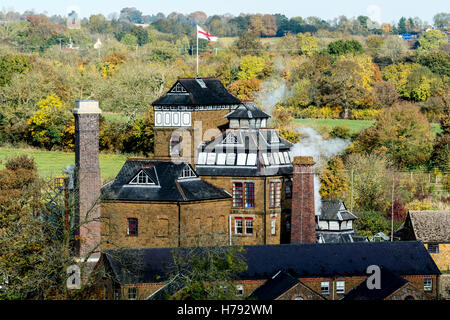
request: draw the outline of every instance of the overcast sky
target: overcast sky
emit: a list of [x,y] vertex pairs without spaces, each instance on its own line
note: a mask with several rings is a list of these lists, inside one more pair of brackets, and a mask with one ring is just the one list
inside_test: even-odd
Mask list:
[[93,14],[101,13],[106,16],[111,13],[118,12],[125,7],[135,7],[145,14],[155,14],[162,11],[166,15],[172,12],[189,13],[195,11],[203,11],[209,15],[230,13],[234,15],[241,13],[282,13],[289,17],[298,16],[306,17],[311,16],[317,16],[327,20],[343,15],[350,17],[355,17],[359,15],[366,15],[379,22],[388,22],[397,21],[401,16],[410,17],[417,17],[432,24],[432,19],[435,14],[441,12],[450,12],[450,0],[410,0],[406,1],[388,0],[300,0],[176,0],[129,0],[125,1],[115,0],[80,0],[62,1],[41,0],[37,1],[27,0],[1,0],[0,9],[13,9],[20,12],[33,9],[38,13],[45,12],[50,15],[57,14],[65,16],[71,7],[75,7],[82,17],[87,17]]

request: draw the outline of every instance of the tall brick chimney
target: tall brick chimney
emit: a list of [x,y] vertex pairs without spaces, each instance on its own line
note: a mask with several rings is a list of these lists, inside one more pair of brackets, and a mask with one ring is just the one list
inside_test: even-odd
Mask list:
[[[100,234],[101,230],[99,200],[100,196],[101,180],[99,164],[99,119],[101,112],[98,106],[98,101],[92,100],[76,100],[75,107],[72,111],[75,118],[75,205],[75,223],[81,223],[78,233],[80,240],[77,241],[76,250],[77,255],[81,258],[87,258],[90,251],[96,248],[100,243],[101,238]],[[100,254],[94,253],[89,256],[91,261],[98,259]]]
[[314,172],[313,168],[315,163],[312,157],[299,156],[294,158],[293,165],[292,203],[291,222],[291,230],[290,243],[316,243],[315,220],[314,184]]

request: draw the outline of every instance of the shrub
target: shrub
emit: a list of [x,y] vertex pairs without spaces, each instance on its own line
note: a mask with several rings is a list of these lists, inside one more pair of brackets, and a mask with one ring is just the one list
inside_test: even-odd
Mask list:
[[354,109],[353,111],[352,109],[352,114],[351,118],[355,120],[371,120],[376,119],[377,115],[381,112],[381,110],[375,109]]
[[350,129],[346,126],[336,126],[330,130],[329,135],[332,138],[351,139]]
[[38,103],[39,110],[27,121],[27,132],[30,142],[35,145],[50,150],[55,146],[61,146],[64,127],[71,116],[63,107],[61,100],[57,95],[52,94]]
[[399,200],[395,200],[392,208],[392,204],[389,204],[386,209],[386,218],[390,220],[392,216],[392,209],[393,209],[394,216],[394,220],[395,222],[399,222],[404,220],[406,216],[406,212],[407,212],[403,205],[401,204]]

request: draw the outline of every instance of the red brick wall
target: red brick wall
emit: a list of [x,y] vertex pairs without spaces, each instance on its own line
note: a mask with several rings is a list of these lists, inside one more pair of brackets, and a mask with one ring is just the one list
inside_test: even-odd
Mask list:
[[[82,257],[86,257],[90,251],[100,243],[100,209],[98,202],[100,195],[101,179],[99,165],[99,114],[75,114],[75,172],[76,178],[75,182],[76,186],[76,214],[75,223],[79,222],[82,224],[79,230],[80,241],[77,245],[77,253]],[[99,257],[99,253],[92,256]],[[85,218],[87,212],[89,217]]]
[[314,193],[314,177],[313,164],[301,163],[294,161],[299,158],[308,158],[306,157],[297,157],[294,159],[293,188],[291,222],[291,243],[316,243],[315,222]]

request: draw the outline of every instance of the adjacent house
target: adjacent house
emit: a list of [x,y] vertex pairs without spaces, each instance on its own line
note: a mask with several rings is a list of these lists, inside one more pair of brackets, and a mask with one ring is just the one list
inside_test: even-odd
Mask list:
[[[348,294],[354,298],[379,299],[432,299],[438,296],[437,280],[440,273],[434,262],[421,242],[410,242],[367,242],[328,244],[297,244],[244,246],[243,256],[248,266],[247,270],[239,274],[235,284],[239,295],[265,300],[279,299],[310,300],[340,300]],[[175,250],[189,250],[189,248],[149,248],[141,249],[105,250],[97,267],[102,268],[108,276],[104,280],[106,299],[160,299],[183,289],[173,256]],[[367,268],[373,265],[381,267],[382,289],[368,292],[363,290],[369,274]],[[388,278],[396,281],[385,287]],[[384,274],[390,277],[383,280]]]
[[441,211],[409,211],[404,223],[395,233],[395,237],[402,241],[422,241],[427,248],[431,256],[440,270],[446,271],[450,270],[450,211],[446,210]]

